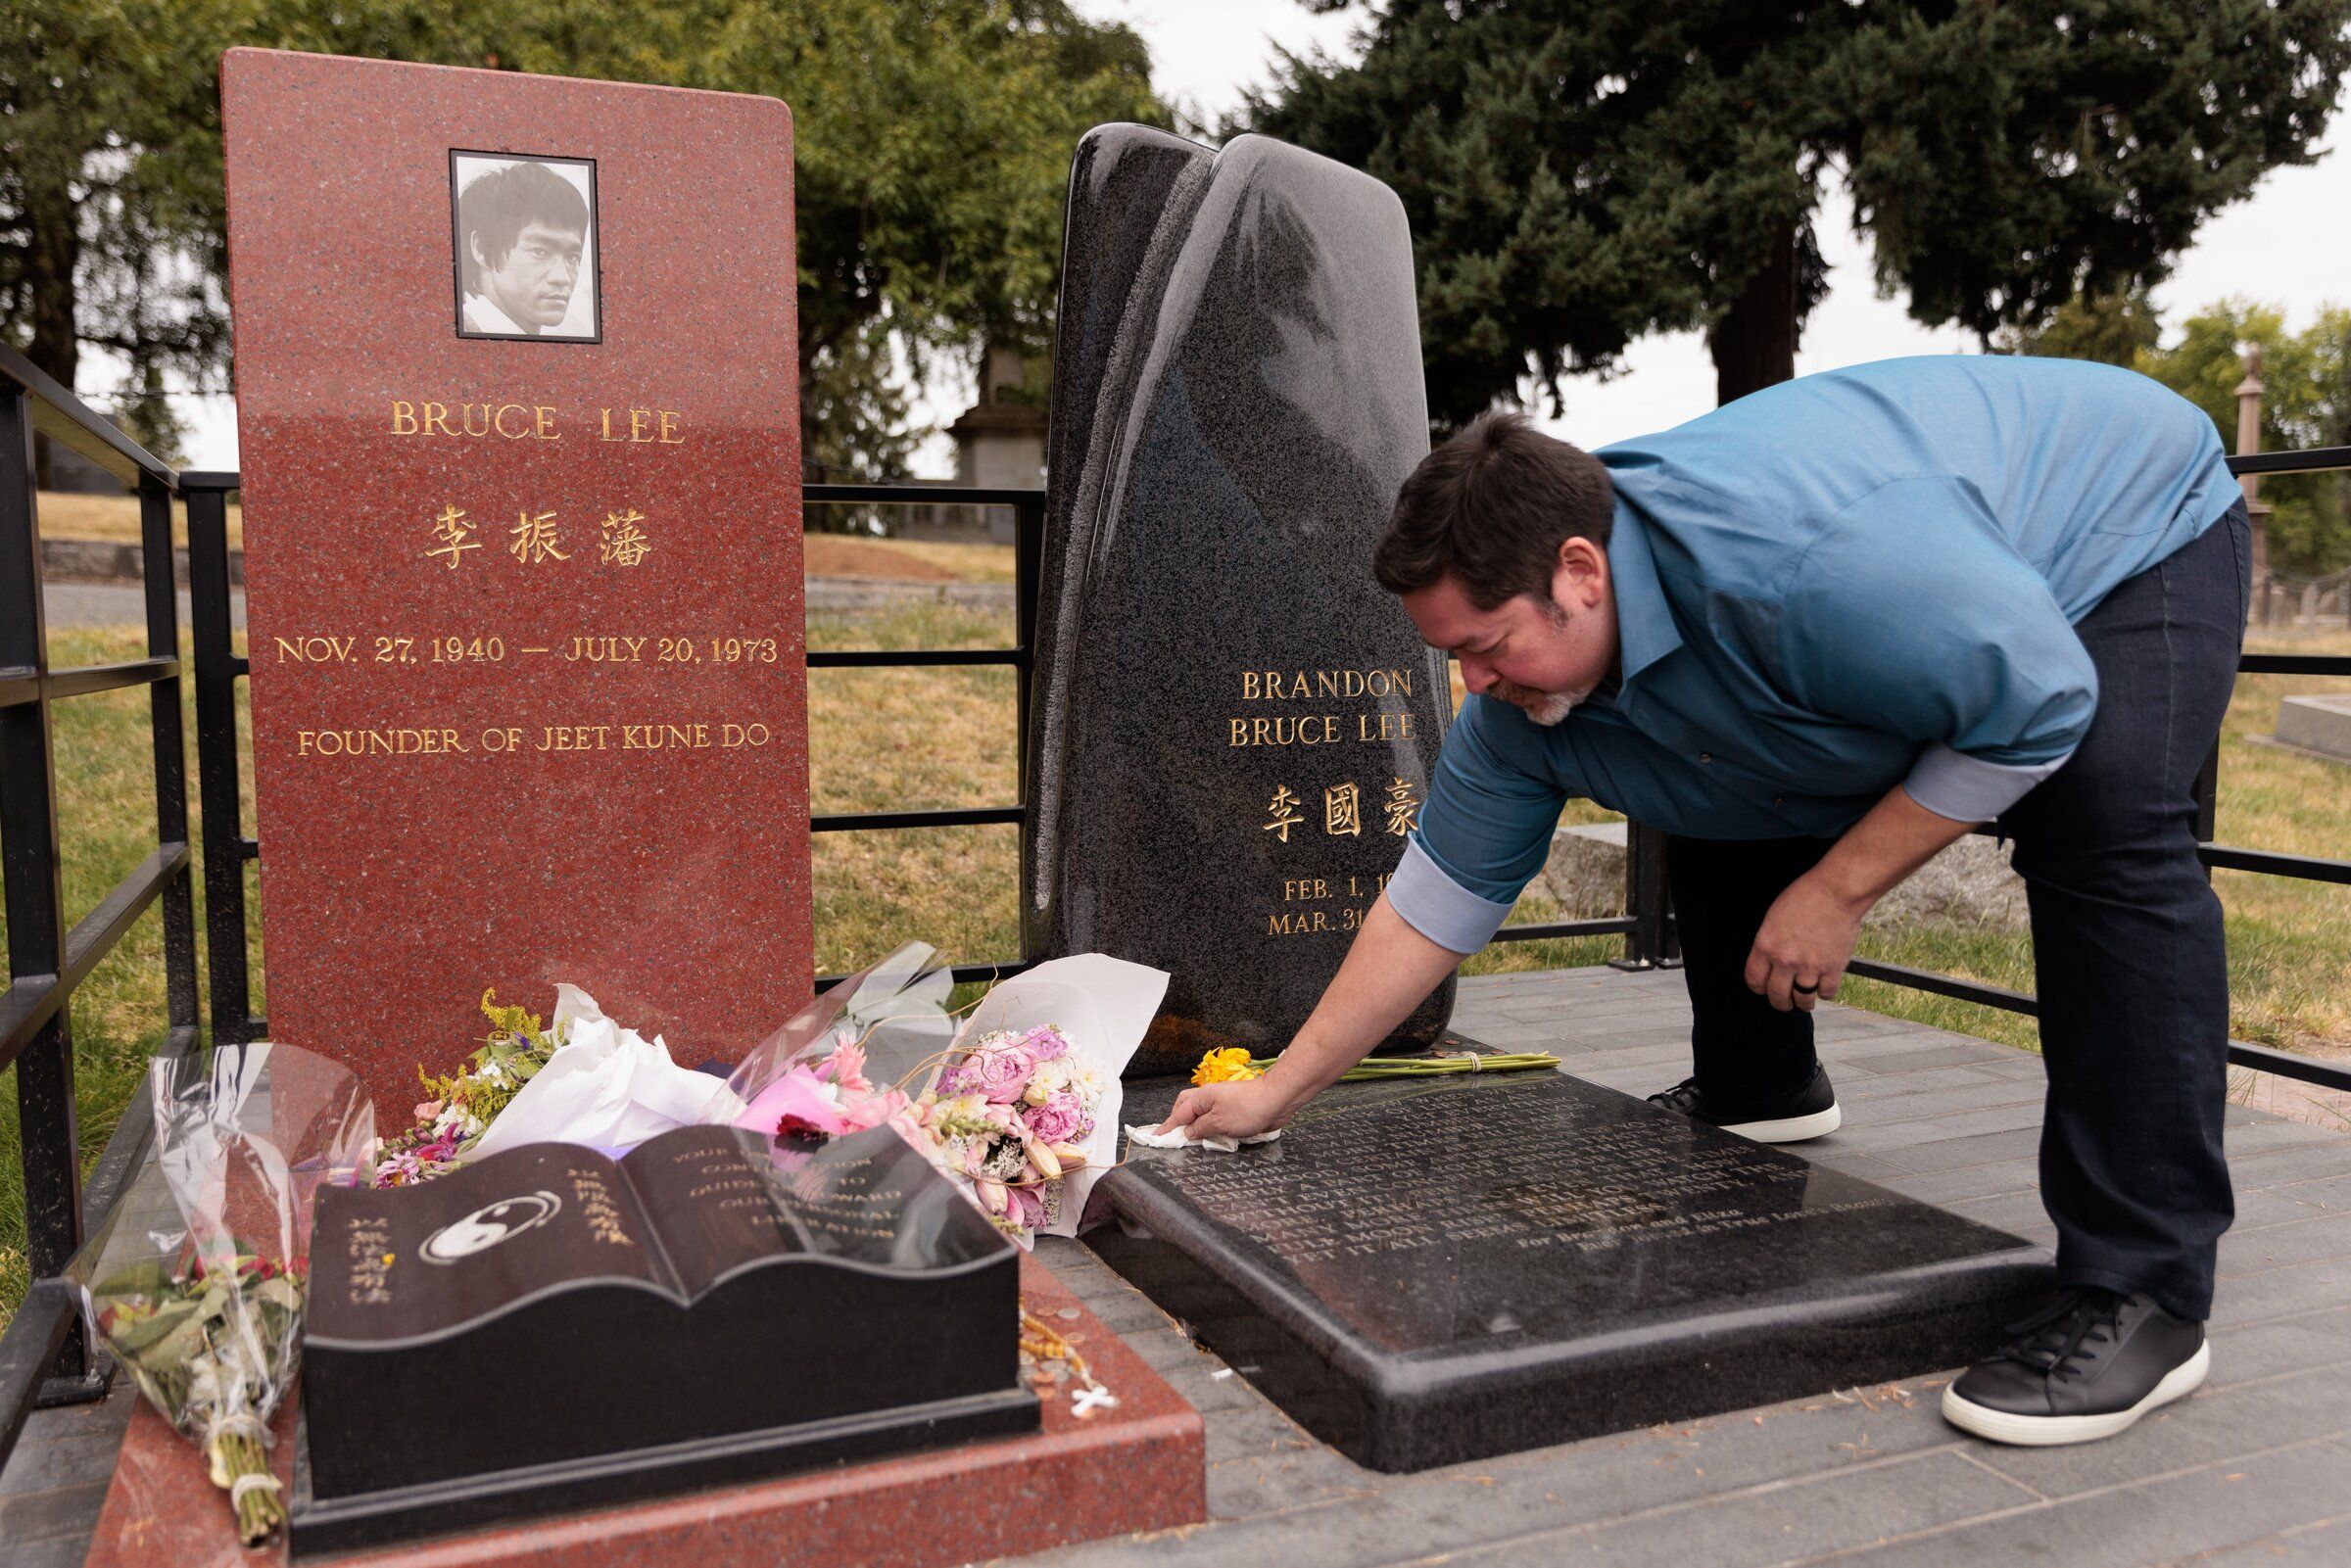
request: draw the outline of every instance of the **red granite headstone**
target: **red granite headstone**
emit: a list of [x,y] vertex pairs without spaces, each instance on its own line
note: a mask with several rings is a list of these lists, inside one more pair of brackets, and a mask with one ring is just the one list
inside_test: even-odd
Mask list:
[[232,300],[247,558],[254,755],[270,1034],[352,1062],[395,1127],[415,1096],[417,1063],[446,1069],[478,1040],[483,988],[546,1013],[566,979],[688,1063],[736,1056],[807,997],[812,977],[790,110],[774,99],[239,49],[222,66]]

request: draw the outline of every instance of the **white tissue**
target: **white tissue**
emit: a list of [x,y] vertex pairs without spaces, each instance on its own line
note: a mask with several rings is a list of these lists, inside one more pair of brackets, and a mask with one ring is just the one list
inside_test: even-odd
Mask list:
[[722,1078],[676,1066],[660,1036],[650,1041],[607,1019],[591,996],[573,985],[560,984],[554,1020],[556,1029],[568,1028],[564,1043],[494,1119],[467,1158],[476,1159],[530,1143],[554,1141],[613,1149],[630,1147],[675,1127],[730,1119],[743,1109]]
[[1236,1139],[1227,1137],[1191,1138],[1180,1126],[1162,1133],[1147,1125],[1129,1125],[1125,1128],[1133,1145],[1156,1149],[1203,1149],[1223,1153],[1234,1153],[1242,1144],[1258,1144],[1275,1140],[1281,1136],[1280,1128]]

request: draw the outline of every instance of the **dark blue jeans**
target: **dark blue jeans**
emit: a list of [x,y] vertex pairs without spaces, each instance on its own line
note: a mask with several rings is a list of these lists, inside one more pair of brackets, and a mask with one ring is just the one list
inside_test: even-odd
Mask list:
[[[2060,1281],[2148,1293],[2174,1313],[2199,1320],[2209,1315],[2219,1239],[2234,1213],[2223,1144],[2229,1005],[2222,911],[2196,851],[2194,784],[2222,727],[2241,648],[2249,581],[2250,529],[2241,502],[2191,544],[2118,587],[2077,626],[2101,683],[2096,717],[2075,756],[1999,820],[2028,889],[2048,1092],[2039,1155],[2042,1200],[2057,1229]],[[1734,1106],[1800,1087],[1814,1065],[1810,1015],[1778,1013],[1744,987],[1743,970],[1756,930],[1777,894],[1826,853],[1826,839],[1730,843],[1669,838],[1666,859],[1693,1004],[1695,1068],[1704,1092]]]

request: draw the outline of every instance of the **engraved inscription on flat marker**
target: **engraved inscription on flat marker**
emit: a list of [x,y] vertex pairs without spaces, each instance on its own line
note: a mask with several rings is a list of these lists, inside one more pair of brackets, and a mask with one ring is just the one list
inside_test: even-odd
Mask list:
[[[2046,1254],[2013,1237],[1560,1073],[1341,1085],[1311,1103],[1276,1141],[1232,1154],[1137,1150],[1100,1187],[1127,1225],[1094,1232],[1094,1248],[1311,1430],[1374,1469],[1418,1469],[1951,1366],[1976,1352],[2048,1285]],[[1176,1084],[1132,1090],[1126,1117],[1138,1123],[1162,1114]]]

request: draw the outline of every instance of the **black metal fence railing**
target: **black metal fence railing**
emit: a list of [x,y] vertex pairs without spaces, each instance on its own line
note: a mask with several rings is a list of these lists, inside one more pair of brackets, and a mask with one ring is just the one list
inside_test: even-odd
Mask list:
[[[1015,507],[1016,637],[1011,648],[910,651],[863,650],[812,652],[810,669],[1010,665],[1016,670],[1023,800],[1043,522],[1042,490],[962,490],[934,486],[811,485],[803,493],[809,504],[885,505],[957,503]],[[233,681],[247,670],[228,645],[228,587],[221,503],[236,475],[192,473],[179,476],[189,508],[198,690],[200,779],[206,800],[232,799],[237,778]],[[1624,914],[1600,918],[1506,925],[1496,941],[1623,936],[1620,967],[1639,969],[1678,963],[1678,940],[1664,879],[1663,834],[1639,822],[1628,824]],[[255,1037],[264,1021],[247,1016],[244,946],[243,862],[259,852],[232,816],[207,812],[204,849],[209,935],[213,936],[212,1000],[216,1033]],[[2324,881],[2351,881],[2351,863],[2210,843],[2218,747],[2201,780],[2203,856],[2208,866]],[[903,830],[1021,822],[1023,802],[999,806],[815,815],[814,832]],[[1855,959],[1851,974],[2016,1012],[2033,1012],[2031,995],[1991,984],[1874,960]],[[2241,1043],[2232,1047],[2232,1061],[2311,1082],[2351,1089],[2351,1068]],[[2248,474],[2307,473],[2351,468],[2351,449],[2337,448],[2231,458],[2231,471]],[[2351,675],[2351,657],[2247,653],[2239,666],[2247,673]],[[957,966],[958,980],[1018,974],[1032,960],[1025,954],[1018,959]]]
[[[0,875],[8,936],[8,986],[0,995],[0,1067],[16,1069],[29,1291],[0,1341],[0,1467],[33,1407],[94,1399],[104,1393],[112,1370],[86,1338],[79,1299],[56,1277],[80,1245],[89,1220],[109,1208],[142,1159],[152,1128],[144,1095],[129,1107],[85,1186],[77,1135],[72,1022],[73,993],[151,906],[162,903],[168,1022],[158,1054],[172,1056],[193,1048],[200,1027],[170,504],[174,474],[16,352],[0,347]],[[147,656],[126,662],[57,670],[50,664],[35,486],[35,434],[87,457],[134,490],[140,501]],[[78,920],[68,926],[54,759],[53,704],[75,697],[144,687],[150,691],[156,849]]]
[[[811,815],[811,832],[906,830],[1023,823],[1028,790],[1026,739],[1030,726],[1045,499],[1042,489],[951,488],[926,485],[810,485],[802,491],[805,503],[869,505],[948,504],[1011,507],[1015,513],[1015,644],[1007,648],[903,651],[863,649],[812,651],[806,656],[809,669],[1011,666],[1015,673],[1016,706],[1015,734],[1020,743],[1015,802],[1001,806]],[[1025,953],[1019,959],[956,965],[952,974],[958,982],[1010,976],[1028,968],[1032,961]],[[820,991],[843,976],[819,976]]]

